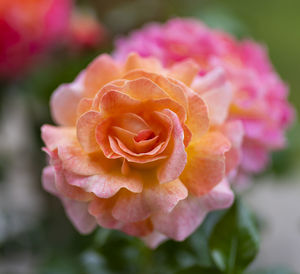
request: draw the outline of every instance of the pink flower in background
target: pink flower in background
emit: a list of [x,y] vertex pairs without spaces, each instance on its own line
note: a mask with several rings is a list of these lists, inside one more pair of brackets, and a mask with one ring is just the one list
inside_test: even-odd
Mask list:
[[107,36],[106,30],[97,20],[97,19],[91,12],[77,9],[77,10],[73,11],[70,24],[70,47],[73,47],[74,49],[78,49],[95,48],[102,44],[106,40]]
[[[274,70],[263,47],[251,41],[246,40],[239,42],[228,34],[221,31],[213,30],[198,21],[189,19],[173,19],[162,25],[154,23],[146,26],[140,30],[134,32],[126,38],[117,39],[114,57],[118,60],[124,60],[129,52],[133,51],[137,52],[142,56],[154,56],[160,59],[167,68],[175,63],[190,58],[197,62],[201,66],[200,76],[205,75],[212,69],[217,67],[225,69],[227,79],[231,82],[234,92],[227,121],[243,121],[245,136],[243,144],[240,175],[260,172],[265,168],[269,160],[269,152],[285,147],[285,131],[293,119],[293,110],[287,101],[288,89]],[[197,79],[194,84],[194,88],[197,89]]]
[[[130,235],[141,237],[150,247],[156,247],[161,241],[170,238],[181,241],[191,234],[201,223],[209,211],[229,207],[233,200],[233,194],[226,179],[227,175],[234,170],[239,162],[239,150],[243,135],[242,125],[237,121],[226,121],[232,95],[232,89],[225,77],[223,69],[215,69],[202,76],[198,76],[199,68],[195,62],[187,60],[165,69],[156,58],[142,58],[134,53],[124,58],[124,62],[117,62],[107,55],[102,55],[95,59],[77,78],[73,83],[60,86],[53,94],[51,100],[52,115],[58,126],[44,125],[42,129],[42,138],[46,145],[44,149],[50,157],[50,164],[43,171],[43,184],[45,189],[61,199],[69,217],[77,229],[82,233],[89,233],[98,225],[108,228],[120,230]],[[197,76],[197,90],[191,87]]]
[[103,26],[97,21],[95,17],[81,9],[73,8],[73,0],[1,0],[0,5],[0,78],[10,78],[18,76],[28,68],[43,54],[48,52],[52,47],[65,45],[65,49],[88,49],[100,46],[106,40],[106,32]]
[[17,75],[26,69],[32,62],[34,57],[44,51],[51,46],[57,43],[68,31],[70,14],[72,6],[70,0],[1,0],[0,5],[0,77],[12,77]]

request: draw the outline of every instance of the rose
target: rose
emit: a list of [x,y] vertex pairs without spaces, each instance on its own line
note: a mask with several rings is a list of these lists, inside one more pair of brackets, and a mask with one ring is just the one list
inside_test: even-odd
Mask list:
[[199,21],[187,19],[173,19],[163,25],[150,24],[140,30],[134,32],[127,38],[122,38],[117,41],[114,55],[117,60],[124,60],[129,52],[135,51],[144,56],[154,56],[160,59],[166,67],[190,57],[199,64],[201,68],[199,75],[203,75],[213,68],[222,67],[231,83],[233,88],[234,96],[229,110],[228,121],[237,120],[243,123],[245,134],[242,151],[242,160],[239,175],[261,172],[268,162],[269,152],[284,147],[285,143],[284,132],[293,119],[293,110],[287,101],[287,88],[272,67],[264,50],[261,46],[251,41],[238,42],[227,33],[210,29]]
[[103,25],[99,23],[93,13],[88,10],[84,10],[77,9],[73,11],[70,22],[69,39],[68,43],[71,49],[76,50],[96,48],[100,45],[104,43],[107,38],[106,30]]
[[71,7],[71,0],[13,0],[1,0],[0,7],[0,37],[2,38],[0,44],[0,78],[13,77],[25,71],[26,68],[30,66],[36,56],[55,44],[63,36],[68,32]]
[[107,55],[101,55],[86,68],[72,84],[63,85],[56,90],[51,99],[51,107],[53,118],[60,126],[43,125],[42,130],[42,138],[46,145],[44,149],[50,157],[50,165],[43,170],[43,184],[45,189],[61,198],[65,206],[68,215],[80,232],[87,233],[94,229],[97,223],[103,227],[121,230],[128,234],[143,238],[149,246],[154,247],[167,237],[177,240],[182,240],[195,230],[209,211],[228,207],[232,203],[233,195],[226,180],[226,174],[238,165],[238,153],[242,135],[241,125],[237,122],[224,123],[231,97],[231,89],[221,70],[215,70],[197,79],[198,86],[202,85],[198,93],[190,87],[199,70],[198,66],[193,62],[188,60],[177,64],[167,69],[163,69],[159,61],[152,58],[141,58],[135,54],[131,54],[124,63],[117,63]]

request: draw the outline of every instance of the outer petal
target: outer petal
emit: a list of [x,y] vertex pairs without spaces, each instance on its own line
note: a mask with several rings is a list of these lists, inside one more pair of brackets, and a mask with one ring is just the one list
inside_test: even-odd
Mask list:
[[100,175],[88,176],[82,176],[70,173],[71,172],[66,172],[65,175],[66,179],[70,185],[79,187],[83,189],[87,192],[91,192],[95,194],[98,198],[109,198],[115,195],[121,188],[125,188],[131,192],[138,193],[142,192],[143,186],[143,182],[139,175],[131,172],[129,176],[125,176],[117,173],[118,172],[110,173],[104,173]]
[[221,87],[217,89],[212,90],[203,94],[202,97],[207,105],[208,107],[210,120],[212,124],[222,124],[225,120],[227,118],[229,107],[232,101],[232,91],[231,87],[229,83],[227,83]]
[[112,162],[108,159],[101,153],[87,154],[78,146],[70,146],[67,145],[58,147],[58,155],[62,162],[63,168],[67,170],[76,174],[88,176],[92,175],[103,174],[104,171],[115,169],[118,163]]
[[143,196],[146,202],[149,206],[153,212],[170,212],[177,204],[181,200],[185,199],[188,195],[188,191],[181,181],[177,179],[171,182],[163,184],[150,185],[144,188],[143,192]]
[[59,145],[70,145],[76,143],[76,132],[74,128],[72,127],[59,127],[48,125],[43,125],[41,129],[41,136],[48,149],[52,150],[56,149]]
[[214,69],[213,69],[203,76],[198,76],[200,77],[195,78],[191,86],[193,90],[194,90],[199,94],[201,95],[205,93],[218,88],[226,83],[227,80],[226,73],[222,67],[218,67]]
[[225,71],[221,68],[216,68],[207,74],[203,77],[197,77],[192,86],[192,87],[204,100],[208,106],[209,114],[210,119],[212,124],[222,124],[227,117],[229,107],[232,102],[233,97],[233,93],[232,88],[227,79]]
[[66,212],[66,213],[78,231],[83,234],[87,234],[91,232],[95,229],[96,225],[96,223],[95,218],[88,213],[88,204],[86,203],[76,201],[68,199],[69,198],[64,198],[62,199]]
[[127,234],[138,237],[142,237],[147,235],[151,233],[153,230],[153,226],[150,220],[151,219],[146,219],[146,220],[138,222],[131,223],[127,223],[122,226],[121,230]]
[[220,129],[223,133],[230,141],[232,145],[230,150],[225,153],[226,161],[226,174],[227,174],[237,167],[239,165],[241,158],[241,148],[244,135],[243,124],[239,121],[231,121],[233,122],[228,122],[221,126]]
[[77,118],[79,117],[86,112],[92,109],[93,99],[87,98],[82,98],[79,103],[77,109]]
[[222,209],[230,207],[232,205],[234,198],[234,193],[233,193],[227,180],[225,179],[217,185],[206,195],[203,198],[207,208],[211,211],[211,210]]
[[149,207],[148,206],[145,202],[141,194],[134,194],[127,191],[123,191],[119,195],[112,210],[112,216],[116,219],[125,223],[136,222],[138,222],[147,219],[150,215],[151,212]]
[[59,194],[56,188],[55,183],[55,170],[53,166],[48,166],[44,168],[42,174],[42,184],[44,189],[48,192],[56,196],[60,195]]
[[74,82],[70,84],[66,84],[62,85],[52,94],[50,102],[50,107],[53,119],[60,125],[67,126],[71,126],[75,125],[76,121],[76,117],[77,107],[83,95],[83,83],[84,73],[81,73]]
[[67,183],[65,176],[65,172],[62,168],[62,167],[57,165],[55,168],[55,184],[58,191],[61,196],[67,197],[73,200],[82,201],[88,201],[92,199],[93,195],[76,186],[73,186]]
[[87,69],[84,81],[85,87],[85,96],[89,97],[93,97],[98,90],[107,83],[118,78],[120,78],[121,74],[121,70],[117,64],[110,56],[106,54],[102,54],[89,65]]
[[196,62],[195,63],[192,59],[188,59],[181,62],[175,63],[170,69],[170,76],[184,83],[188,86],[190,86],[192,82],[198,73],[200,68],[199,67]]
[[198,227],[205,217],[207,213],[206,207],[201,199],[190,196],[184,200],[179,202],[175,208],[169,214],[161,213],[154,214],[152,218],[154,229],[175,240],[179,241],[183,241],[187,237]]
[[[213,189],[213,190],[203,197],[197,198],[190,195],[187,199],[180,201],[177,205],[169,214],[159,213],[153,215],[152,220],[155,230],[169,237],[178,241],[182,241],[192,233],[201,223],[209,211],[219,209],[228,208],[232,204],[234,196],[227,181],[225,179]],[[152,240],[150,235],[150,239],[145,238],[154,245],[164,238],[158,234]]]
[[[62,200],[67,214],[76,228],[83,234],[89,233],[95,228],[96,224],[95,220],[92,216],[88,214],[87,207],[87,203],[83,202],[76,201],[63,197]],[[60,197],[60,195],[56,189],[55,184],[55,169],[51,166],[47,166],[43,171],[43,187],[49,192],[56,196]]]
[[151,248],[154,249],[160,244],[164,241],[167,240],[167,237],[164,235],[156,231],[153,231],[152,233],[142,238],[146,245]]
[[195,141],[205,133],[206,133],[209,127],[209,123],[208,112],[207,106],[198,94],[197,94],[192,90],[186,87],[184,87],[188,100],[188,105],[189,107],[188,111],[188,115],[186,123],[187,127],[191,130],[192,134],[192,139],[193,143]]
[[124,67],[124,71],[125,73],[136,69],[142,69],[151,72],[159,72],[163,69],[162,68],[161,64],[158,59],[149,57],[147,58],[143,58],[139,56],[139,55],[135,53],[130,53],[132,54],[129,54],[125,64]]
[[100,113],[95,111],[89,111],[80,116],[80,117],[77,122],[77,137],[83,149],[88,153],[94,152],[100,150],[99,144],[97,143],[96,139],[96,135],[95,131],[97,126],[103,119]]
[[88,210],[90,214],[94,216],[98,224],[103,227],[113,229],[120,229],[121,227],[121,223],[112,216],[111,211],[112,208],[114,204],[114,199],[101,199],[97,198],[99,199],[94,199],[89,205]]
[[169,110],[165,110],[164,113],[166,113],[173,122],[173,129],[171,139],[173,145],[171,153],[164,163],[160,167],[157,174],[160,183],[166,183],[174,180],[178,178],[182,172],[185,167],[187,159],[187,155],[185,151],[184,140],[184,133],[179,120],[175,113]]
[[225,174],[225,160],[224,153],[230,149],[230,143],[221,133],[215,132],[209,132],[200,139],[199,142],[190,145],[187,149],[188,157],[188,161],[184,171],[183,172],[180,177],[181,180],[193,194],[197,196],[201,196],[209,191],[222,180]]

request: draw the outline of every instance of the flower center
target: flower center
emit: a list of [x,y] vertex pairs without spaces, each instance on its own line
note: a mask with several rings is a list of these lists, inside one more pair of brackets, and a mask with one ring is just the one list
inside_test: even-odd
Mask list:
[[138,142],[139,142],[152,139],[156,136],[155,135],[153,131],[149,129],[145,129],[147,130],[141,130],[134,138],[135,141]]

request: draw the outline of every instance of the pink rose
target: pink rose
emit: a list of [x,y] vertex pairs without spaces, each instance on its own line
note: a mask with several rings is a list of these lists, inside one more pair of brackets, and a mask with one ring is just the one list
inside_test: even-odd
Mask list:
[[67,33],[69,26],[69,17],[71,9],[71,0],[1,0],[0,7],[0,35],[1,39],[0,44],[0,77],[13,77],[23,72],[33,62],[35,57],[57,42],[62,37]]
[[35,57],[46,49],[55,44],[68,32],[72,0],[1,0],[0,7],[0,77],[12,77],[17,75],[24,71],[33,61]]
[[[122,62],[118,63],[107,55],[101,55],[90,64],[73,83],[60,86],[54,93],[51,99],[51,107],[52,115],[58,126],[43,125],[42,130],[42,137],[46,145],[44,149],[50,157],[50,165],[43,170],[43,182],[44,188],[61,199],[71,220],[80,232],[87,233],[93,230],[97,224],[103,227],[120,230],[128,234],[142,238],[149,246],[154,247],[167,238],[181,241],[191,234],[203,220],[208,211],[229,207],[234,199],[225,176],[234,169],[239,161],[239,148],[242,140],[243,132],[241,124],[235,121],[225,122],[232,92],[222,70],[213,70],[198,78],[199,68],[193,61],[187,60],[164,69],[158,60],[153,58],[142,58],[135,54],[131,54]],[[197,76],[197,91],[191,87]]]
[[91,12],[77,9],[73,11],[70,22],[69,39],[69,47],[76,50],[86,48],[95,48],[104,43],[107,38],[106,28],[98,22],[96,17]]
[[[175,63],[190,58],[197,62],[201,68],[199,75],[206,75],[212,68],[223,68],[232,85],[234,92],[227,121],[242,121],[245,133],[242,152],[242,160],[240,172],[245,174],[261,172],[269,161],[269,153],[274,150],[283,148],[285,144],[285,131],[293,119],[293,110],[287,101],[288,89],[274,70],[263,47],[251,41],[237,41],[227,33],[210,29],[199,21],[188,19],[173,19],[162,25],[153,23],[146,26],[140,30],[134,32],[127,38],[117,39],[114,57],[118,60],[124,60],[129,52],[133,51],[137,52],[142,56],[154,56],[160,59],[167,68]],[[194,89],[198,90],[195,83]]]

